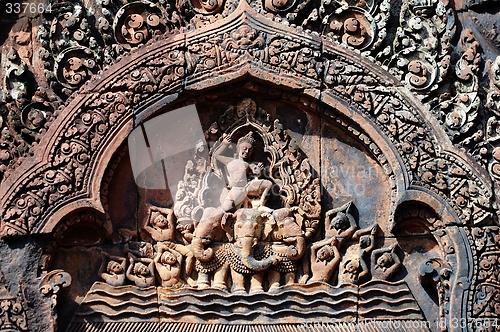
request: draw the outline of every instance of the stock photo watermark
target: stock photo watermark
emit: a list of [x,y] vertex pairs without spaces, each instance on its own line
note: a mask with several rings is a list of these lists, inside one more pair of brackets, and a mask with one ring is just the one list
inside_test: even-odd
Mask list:
[[[369,319],[357,322],[344,322],[344,325],[346,325],[350,328],[358,330],[373,329],[379,330],[396,331],[403,329],[428,330],[452,328],[454,329],[471,327],[480,328],[498,328],[500,327],[498,318],[485,319],[469,318],[452,318],[448,321],[440,320],[433,322],[422,320],[399,320],[391,319],[387,320]],[[307,327],[315,328],[328,326],[332,323],[319,322],[318,323],[308,324]]]

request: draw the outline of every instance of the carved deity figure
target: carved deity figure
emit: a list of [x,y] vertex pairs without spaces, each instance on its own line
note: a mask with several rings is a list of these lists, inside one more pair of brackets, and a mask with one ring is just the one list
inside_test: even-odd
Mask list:
[[338,243],[336,238],[328,238],[314,243],[311,247],[310,261],[312,276],[308,283],[319,282],[323,282],[328,283],[335,269],[341,260],[341,256],[337,247]]
[[126,276],[130,281],[134,282],[136,286],[141,287],[145,287],[154,286],[155,282],[154,277],[154,273],[153,260],[149,258],[138,258],[129,252],[128,256],[129,260],[129,266],[126,272]]
[[127,262],[125,258],[116,256],[109,255],[108,253],[102,252],[101,259],[102,257],[102,262],[98,274],[100,278],[101,278],[109,284],[115,287],[124,285],[126,276],[125,271]]
[[389,247],[374,250],[371,256],[371,260],[372,278],[380,280],[389,280],[401,266],[401,262],[398,256],[395,251],[398,246],[397,244],[394,244]]
[[223,155],[231,142],[231,136],[227,135],[223,136],[222,146],[214,152],[214,158],[226,166],[228,173],[229,190],[222,204],[223,211],[234,211],[248,196],[255,197],[261,197],[254,203],[254,209],[260,206],[264,206],[270,192],[272,185],[271,181],[264,179],[258,179],[264,168],[263,163],[247,163],[252,154],[255,143],[252,131],[249,133],[238,140],[236,148],[237,152],[236,158],[228,157]]
[[184,286],[184,283],[181,278],[181,268],[183,257],[181,254],[165,245],[160,242],[157,246],[157,253],[154,259],[155,267],[161,282],[162,287],[174,288],[178,288]]

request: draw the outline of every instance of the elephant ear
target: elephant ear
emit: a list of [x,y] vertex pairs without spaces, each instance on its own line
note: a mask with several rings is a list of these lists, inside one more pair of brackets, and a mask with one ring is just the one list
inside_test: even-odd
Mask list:
[[296,222],[302,228],[303,226],[306,214],[300,207],[292,207],[291,209]]
[[264,221],[263,238],[263,240],[268,240],[268,238],[271,233],[275,228],[277,224],[273,216],[269,213],[264,213],[261,215]]
[[229,242],[233,242],[233,230],[236,217],[233,213],[231,213],[227,212],[223,214],[221,221],[221,228],[225,230],[227,238],[228,238]]

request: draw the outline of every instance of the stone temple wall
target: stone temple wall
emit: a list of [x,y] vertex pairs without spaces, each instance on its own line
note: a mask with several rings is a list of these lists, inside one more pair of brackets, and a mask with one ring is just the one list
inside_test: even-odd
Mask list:
[[0,101],[0,331],[179,331],[183,332],[334,331],[500,331],[500,232],[498,224],[500,174],[500,5],[497,1],[381,0],[82,0],[66,2],[54,0],[2,1],[0,5],[1,84]]

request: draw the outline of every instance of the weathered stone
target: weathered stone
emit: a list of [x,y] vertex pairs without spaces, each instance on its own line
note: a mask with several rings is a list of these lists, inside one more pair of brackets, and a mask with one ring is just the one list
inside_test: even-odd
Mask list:
[[261,0],[97,1],[2,4],[0,17],[2,53],[0,108],[0,250],[2,254],[0,286],[1,331],[151,331],[155,330],[270,331],[276,328],[294,331],[495,331],[500,313],[498,198],[500,183],[500,48],[497,9],[486,1],[393,1]]

